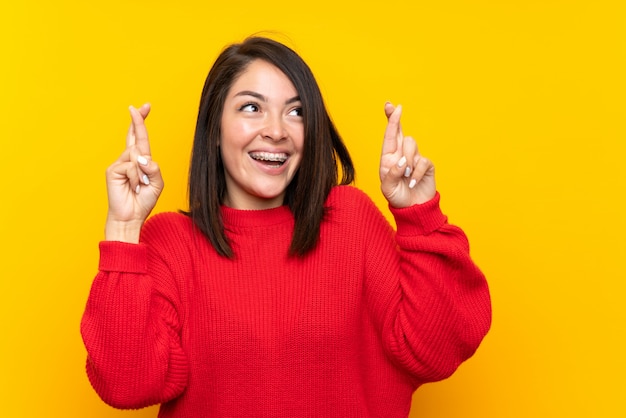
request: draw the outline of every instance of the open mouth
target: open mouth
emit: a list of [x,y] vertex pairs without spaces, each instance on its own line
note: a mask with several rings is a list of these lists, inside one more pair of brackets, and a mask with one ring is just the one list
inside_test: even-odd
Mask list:
[[288,158],[288,155],[284,153],[259,152],[258,152],[251,152],[249,154],[252,159],[266,165],[274,167],[279,167],[283,165]]

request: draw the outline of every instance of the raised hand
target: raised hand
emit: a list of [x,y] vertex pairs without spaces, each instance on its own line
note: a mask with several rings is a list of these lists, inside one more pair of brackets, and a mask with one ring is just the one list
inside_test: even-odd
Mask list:
[[126,139],[126,148],[122,155],[106,170],[107,191],[109,204],[105,232],[105,239],[135,243],[139,241],[139,233],[144,222],[156,204],[164,185],[159,167],[151,158],[150,147],[147,130],[144,122],[150,111],[150,107],[147,103],[138,109],[130,107],[131,122]]
[[381,189],[383,194],[391,206],[397,208],[402,208],[427,202],[435,196],[436,190],[434,175],[434,166],[430,160],[420,155],[416,142],[412,137],[403,135],[400,121],[402,110],[401,106],[394,107],[391,103],[385,103],[385,111],[388,121],[384,137],[380,163],[380,171]]

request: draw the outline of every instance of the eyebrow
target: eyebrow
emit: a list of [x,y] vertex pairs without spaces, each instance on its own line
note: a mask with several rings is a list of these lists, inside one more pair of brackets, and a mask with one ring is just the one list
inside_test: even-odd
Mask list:
[[[253,91],[245,90],[239,92],[235,94],[235,97],[242,96],[251,96],[256,98],[261,101],[266,102],[268,101],[267,97],[259,93]],[[300,96],[295,96],[285,101],[285,104],[290,104],[296,102],[301,101]]]

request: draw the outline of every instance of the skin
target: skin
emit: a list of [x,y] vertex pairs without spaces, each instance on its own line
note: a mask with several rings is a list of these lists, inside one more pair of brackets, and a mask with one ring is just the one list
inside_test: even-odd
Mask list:
[[382,193],[391,205],[396,208],[402,208],[418,204],[422,204],[434,198],[436,193],[436,187],[434,175],[434,166],[431,161],[420,154],[415,140],[409,136],[404,137],[400,122],[402,108],[399,104],[396,108],[390,103],[386,103],[384,108],[388,121],[384,136],[380,162],[379,173]]
[[[226,189],[225,204],[236,209],[264,209],[277,207],[283,204],[286,188],[293,178],[301,161],[304,141],[304,128],[300,102],[297,91],[291,82],[279,69],[263,60],[254,60],[237,79],[231,88],[225,100],[221,123],[222,129],[220,148],[225,169]],[[266,163],[253,156],[269,158],[280,156],[287,159],[281,164],[276,162]]]
[[[257,60],[250,65],[232,87],[225,102],[222,123],[223,135],[220,142],[227,177],[227,194],[225,204],[235,208],[248,209],[265,209],[282,205],[285,191],[300,163],[303,141],[303,126],[298,110],[300,103],[292,84],[277,68],[263,61]],[[155,205],[163,189],[164,183],[158,164],[152,160],[145,120],[150,112],[150,106],[146,104],[137,109],[129,107],[131,122],[126,140],[126,148],[122,154],[107,170],[106,175],[109,206],[105,228],[105,239],[138,244],[141,227]],[[384,109],[388,121],[383,140],[379,171],[382,193],[392,207],[401,208],[424,203],[432,199],[436,193],[433,163],[419,153],[415,140],[409,136],[404,136],[400,122],[403,108],[386,102]],[[270,168],[252,160],[250,152],[281,152],[289,156],[282,167]]]
[[150,104],[145,104],[138,109],[131,106],[129,110],[131,118],[131,122],[126,139],[126,149],[122,154],[106,171],[108,202],[108,210],[105,228],[105,239],[133,243],[139,243],[139,235],[141,227],[155,205],[162,191],[164,184],[158,164],[152,160],[147,130],[144,122],[150,111]]

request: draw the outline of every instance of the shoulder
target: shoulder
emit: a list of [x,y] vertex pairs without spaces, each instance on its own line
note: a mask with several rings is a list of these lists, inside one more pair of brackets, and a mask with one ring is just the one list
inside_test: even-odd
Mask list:
[[176,237],[182,237],[190,235],[194,229],[193,221],[187,216],[181,213],[171,212],[163,212],[151,216],[145,223],[142,229],[142,238],[150,240],[165,240],[172,239]]
[[340,213],[350,217],[352,220],[357,219],[361,220],[374,217],[378,219],[382,218],[382,213],[371,198],[365,192],[354,186],[348,185],[334,186],[330,192],[326,202],[326,207],[329,213]]
[[339,185],[332,188],[327,199],[327,206],[333,206],[337,205],[341,206],[352,205],[374,205],[373,201],[366,193],[354,186],[350,185]]
[[162,212],[152,216],[146,221],[146,225],[169,225],[188,226],[192,224],[190,217],[184,214],[177,212]]

